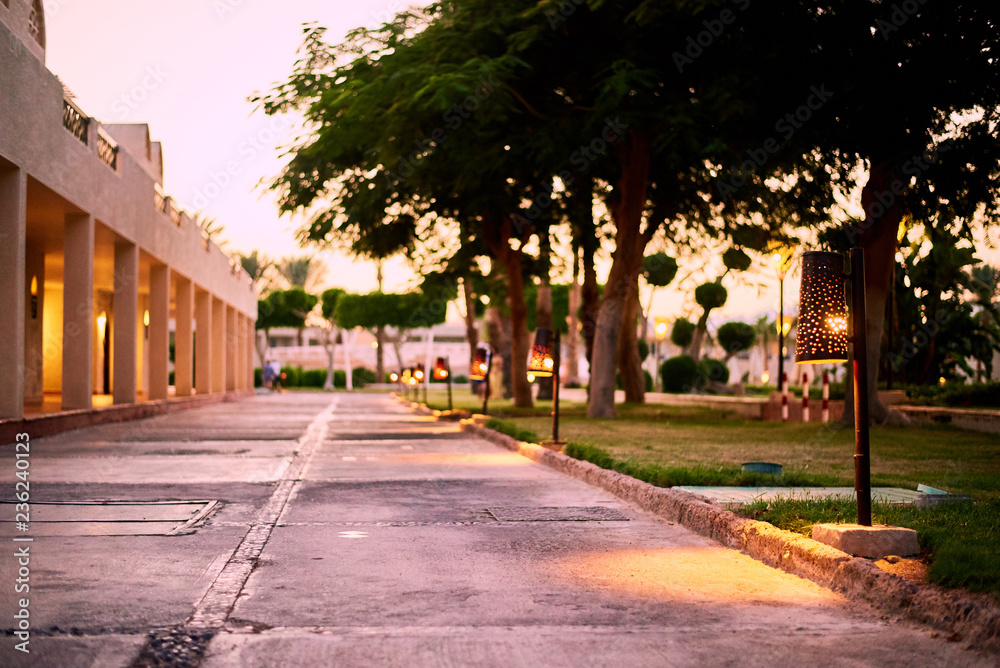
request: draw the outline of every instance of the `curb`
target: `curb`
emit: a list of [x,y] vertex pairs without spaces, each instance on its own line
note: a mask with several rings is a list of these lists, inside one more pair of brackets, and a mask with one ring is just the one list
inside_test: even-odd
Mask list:
[[[463,430],[568,475],[595,486],[660,517],[680,524],[727,547],[739,550],[768,565],[808,579],[852,599],[865,602],[879,610],[948,631],[956,641],[965,639],[974,649],[1000,651],[1000,603],[989,595],[950,590],[931,584],[917,584],[881,570],[869,560],[855,557],[801,535],[780,529],[768,523],[742,517],[718,504],[684,491],[659,487],[531,443],[522,442],[468,420],[461,420]],[[425,406],[399,399],[422,414],[433,415]]]

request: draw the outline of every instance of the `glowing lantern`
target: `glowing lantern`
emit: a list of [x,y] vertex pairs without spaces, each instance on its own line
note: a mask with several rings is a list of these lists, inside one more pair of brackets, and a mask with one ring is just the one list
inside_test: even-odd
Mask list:
[[535,334],[535,339],[528,365],[528,373],[537,378],[551,377],[554,372],[555,363],[554,342],[552,331],[544,328],[538,328]]
[[796,363],[801,364],[833,363],[847,361],[848,351],[848,311],[845,296],[844,256],[836,253],[820,252],[805,252],[802,258],[802,274],[799,317],[796,346]]

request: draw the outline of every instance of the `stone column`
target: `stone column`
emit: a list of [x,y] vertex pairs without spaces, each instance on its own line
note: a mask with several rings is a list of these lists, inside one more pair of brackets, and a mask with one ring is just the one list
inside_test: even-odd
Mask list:
[[5,278],[0,283],[0,342],[0,389],[0,419],[18,419],[22,417],[24,405],[25,303],[26,208],[27,204],[27,173],[23,170],[16,168],[0,172],[0,262]]
[[236,328],[238,344],[237,349],[237,363],[236,390],[243,391],[247,389],[246,382],[246,348],[247,344],[246,333],[246,317],[237,311],[236,316]]
[[73,215],[66,216],[64,231],[63,351],[62,358],[62,407],[66,410],[91,408],[93,392],[94,286],[95,227],[93,215]]
[[212,377],[214,368],[213,349],[213,338],[214,334],[213,319],[213,301],[211,293],[199,291],[196,296],[196,346],[195,375],[196,389],[199,395],[209,395],[212,391]]
[[248,389],[254,389],[255,375],[254,375],[256,352],[256,337],[257,333],[255,327],[255,319],[247,317],[247,340],[248,344],[246,353],[247,367],[247,384]]
[[149,366],[149,381],[148,396],[151,401],[159,401],[168,399],[169,375],[169,326],[170,304],[170,268],[163,264],[154,264],[150,268],[149,327],[149,356],[146,362]]
[[237,390],[238,360],[238,350],[239,332],[237,328],[237,315],[234,307],[227,305],[226,310],[227,325],[226,330],[227,334],[226,339],[226,390],[230,392]]
[[139,249],[136,244],[119,239],[115,244],[114,258],[114,274],[113,359],[114,363],[113,376],[113,404],[131,404],[137,401],[138,372],[137,361],[138,333],[140,322],[138,308],[139,264]]
[[217,298],[213,297],[212,330],[212,393],[224,393],[226,389],[226,365],[228,356],[226,352],[226,307],[224,302]]
[[193,305],[194,293],[192,281],[182,276],[176,276],[175,317],[175,396],[182,397],[191,396],[193,387],[192,358]]

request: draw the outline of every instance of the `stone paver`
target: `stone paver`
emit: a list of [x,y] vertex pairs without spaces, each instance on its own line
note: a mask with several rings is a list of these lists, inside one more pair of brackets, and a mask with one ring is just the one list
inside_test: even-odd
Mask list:
[[[108,425],[32,442],[33,501],[220,501],[220,505],[192,534],[171,536],[41,536],[32,544],[31,583],[32,656],[13,652],[14,637],[0,634],[0,666],[129,666],[154,630],[159,637],[207,634],[205,666],[701,666],[705,665],[986,666],[996,662],[917,628],[882,618],[812,583],[765,566],[748,557],[636,509],[606,493],[457,431],[457,427],[414,415],[383,395],[285,394],[214,406],[128,425]],[[487,508],[557,508],[578,519],[582,508],[602,507],[619,511],[625,519],[594,521],[499,521]],[[9,447],[0,451],[0,499],[13,500],[13,452]],[[14,582],[17,568],[7,549],[0,555],[0,587]],[[13,631],[14,599],[0,596],[0,627]],[[13,524],[0,523],[0,540],[12,546]]]

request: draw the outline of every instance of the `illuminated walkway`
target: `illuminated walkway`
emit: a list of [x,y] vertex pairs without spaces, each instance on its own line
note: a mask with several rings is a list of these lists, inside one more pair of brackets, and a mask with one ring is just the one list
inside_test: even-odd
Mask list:
[[[628,666],[991,665],[958,645],[877,615],[815,584],[772,569],[677,526],[651,517],[598,490],[458,431],[456,427],[414,415],[383,395],[291,393],[199,408],[141,422],[102,426],[31,442],[32,518],[32,544],[31,657],[15,654],[11,635],[0,634],[0,666],[131,665],[141,653],[193,657],[205,652],[204,666]],[[11,501],[14,461],[9,447],[0,459],[4,500]],[[0,558],[0,582],[12,583],[17,568],[8,550]],[[0,597],[0,626],[7,630],[15,612],[11,596]],[[9,504],[0,524],[0,539],[9,543],[15,531]]]

